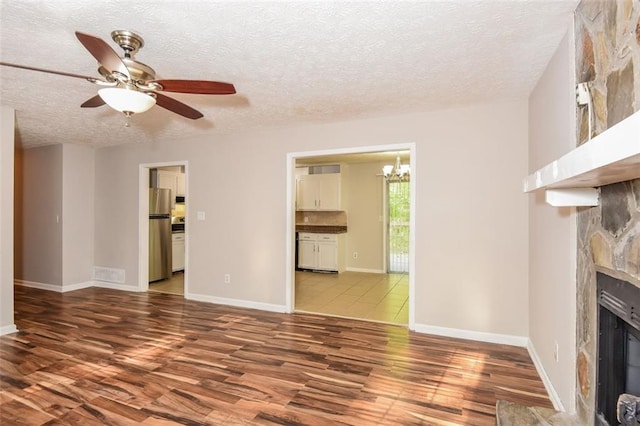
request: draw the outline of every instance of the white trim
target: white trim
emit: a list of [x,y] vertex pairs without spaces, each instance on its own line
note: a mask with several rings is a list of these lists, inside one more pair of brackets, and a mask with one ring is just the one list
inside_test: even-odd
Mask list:
[[92,281],[88,281],[69,285],[63,286],[56,285],[52,284],[29,281],[17,279],[13,281],[15,285],[21,285],[21,286],[62,293],[92,287],[95,283]]
[[287,184],[286,203],[286,266],[285,277],[286,281],[285,296],[285,312],[289,313],[294,312],[295,290],[295,267],[294,263],[295,233],[295,177],[294,173],[296,159],[327,155],[353,154],[375,152],[410,150],[410,223],[409,246],[409,295],[408,326],[409,330],[415,330],[415,279],[416,275],[415,266],[415,247],[416,223],[416,185],[417,177],[416,173],[417,165],[416,142],[404,143],[345,148],[315,151],[295,152],[289,152],[286,156],[287,175],[286,180]]
[[52,291],[62,293],[62,287],[58,285],[37,282],[15,279],[14,281],[14,285],[20,285],[26,287],[39,289],[48,291]]
[[353,272],[372,273],[379,274],[383,274],[386,272],[383,270],[378,269],[360,268],[348,267],[347,266],[346,271]]
[[95,287],[112,289],[126,291],[137,292],[142,291],[137,287],[120,283],[95,280],[63,286],[16,279],[13,284],[37,289],[62,293],[88,288]]
[[523,347],[527,347],[529,339],[527,337],[514,335],[500,334],[444,327],[434,326],[423,324],[417,324],[415,330],[416,332],[441,336],[465,339],[490,343],[504,344],[514,346]]
[[525,178],[523,184],[524,192],[530,192],[543,188],[573,188],[596,187],[634,179],[640,177],[640,110],[628,117],[554,161],[539,169]]
[[6,326],[0,327],[0,336],[7,335],[5,334],[10,334],[18,332],[18,330],[15,324],[11,324]]
[[565,410],[564,406],[559,396],[546,372],[540,359],[531,340],[528,340],[527,347],[528,352],[537,371],[544,385],[550,399],[553,405],[555,410],[564,412]]
[[139,232],[138,239],[138,291],[143,292],[148,291],[148,278],[149,252],[148,248],[149,230],[149,222],[148,218],[149,212],[148,191],[150,175],[150,169],[153,165],[143,164],[139,164],[139,171],[138,220],[138,228]]
[[93,281],[93,285],[94,287],[111,289],[123,291],[135,292],[139,292],[143,291],[137,286],[128,285],[120,283],[105,281]]
[[383,219],[381,224],[382,240],[382,268],[384,272],[388,271],[388,238],[388,188],[385,179],[381,179],[382,193],[382,210],[381,215]]
[[417,170],[417,147],[415,143],[411,143],[410,147],[410,215],[409,238],[409,293],[408,328],[411,330],[416,330],[415,318],[416,294],[416,287],[415,282],[417,274],[415,270],[416,260],[416,247],[417,223],[416,219],[417,215],[416,208],[417,203],[416,196],[416,184],[418,175]]
[[295,255],[294,251],[296,247],[295,242],[296,235],[295,230],[296,198],[295,200],[296,188],[295,168],[296,158],[292,153],[287,153],[286,162],[286,210],[285,267],[285,313],[291,313],[294,311],[295,299],[295,267],[294,263]]
[[279,313],[287,313],[287,307],[283,305],[270,304],[259,302],[237,299],[224,298],[200,294],[196,294],[192,293],[188,294],[185,293],[185,298],[191,300],[215,304],[231,306],[243,308],[260,310]]
[[556,189],[545,189],[545,200],[547,204],[556,207],[572,207],[585,206],[590,207],[599,205],[599,190],[596,188],[560,188]]

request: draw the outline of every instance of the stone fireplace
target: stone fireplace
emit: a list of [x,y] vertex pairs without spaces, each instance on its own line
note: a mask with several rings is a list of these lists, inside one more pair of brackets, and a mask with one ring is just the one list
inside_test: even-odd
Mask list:
[[[602,409],[598,404],[610,405],[611,389],[601,387],[606,380],[598,377],[598,370],[606,367],[598,366],[600,326],[599,319],[603,317],[612,324],[623,326],[618,319],[608,317],[609,310],[602,311],[598,277],[606,276],[605,281],[612,279],[624,282],[626,287],[640,291],[640,179],[601,187],[600,206],[591,208],[579,208],[577,216],[578,241],[577,254],[577,303],[576,328],[577,354],[576,412],[582,424],[593,424],[598,421],[597,411]],[[576,9],[575,20],[576,62],[576,83],[589,82],[594,104],[593,112],[594,136],[611,127],[640,109],[640,0],[583,0]],[[577,111],[578,145],[588,140],[587,110],[583,108]],[[614,370],[622,368],[623,360],[611,356]],[[624,331],[634,346],[634,331]],[[617,338],[608,335],[605,339]]]

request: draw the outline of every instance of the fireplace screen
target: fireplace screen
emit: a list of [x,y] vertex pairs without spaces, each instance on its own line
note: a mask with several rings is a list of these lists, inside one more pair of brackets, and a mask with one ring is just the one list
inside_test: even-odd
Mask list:
[[630,333],[628,335],[627,346],[626,375],[627,393],[640,396],[640,338],[634,334]]
[[617,415],[618,399],[622,394],[628,394],[640,397],[640,288],[628,283],[603,274],[598,273],[597,277],[599,309],[598,314],[599,330],[598,353],[596,425],[618,425]]

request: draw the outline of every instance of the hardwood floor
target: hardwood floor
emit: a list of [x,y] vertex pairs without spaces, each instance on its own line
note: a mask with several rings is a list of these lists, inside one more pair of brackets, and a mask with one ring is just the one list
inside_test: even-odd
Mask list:
[[94,287],[62,294],[16,286],[16,323],[21,332],[0,337],[0,424],[60,425],[129,424],[243,425],[248,424],[318,425],[493,425],[497,398],[530,405],[552,406],[524,348],[475,342],[413,333],[400,326],[306,314],[279,314],[190,301],[176,295],[156,293],[131,293]]

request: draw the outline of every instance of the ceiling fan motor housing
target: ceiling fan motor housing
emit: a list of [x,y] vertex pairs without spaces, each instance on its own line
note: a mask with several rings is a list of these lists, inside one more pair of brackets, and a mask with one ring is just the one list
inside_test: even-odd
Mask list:
[[[123,63],[124,63],[128,70],[132,80],[144,84],[148,81],[155,80],[155,72],[152,68],[145,64],[126,57],[121,59]],[[104,78],[108,80],[112,73],[102,66],[98,67],[98,71]]]
[[[126,30],[116,30],[111,33],[112,38],[125,52],[125,56],[121,59],[128,70],[132,81],[144,85],[146,81],[155,80],[156,76],[154,69],[145,64],[133,59],[132,55],[144,46],[143,38],[137,34]],[[110,71],[103,66],[99,66],[98,71],[106,80],[111,81],[120,80],[116,75],[115,79]]]

